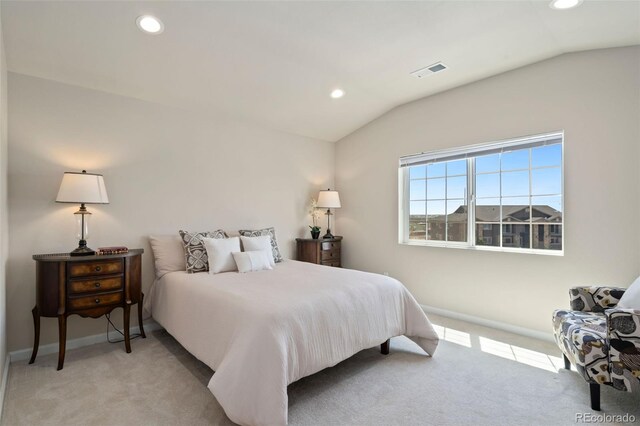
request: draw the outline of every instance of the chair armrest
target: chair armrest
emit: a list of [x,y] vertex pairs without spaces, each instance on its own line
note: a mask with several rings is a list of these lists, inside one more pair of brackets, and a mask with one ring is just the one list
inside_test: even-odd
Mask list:
[[640,380],[640,310],[626,309],[615,309],[606,309],[605,314],[607,322],[607,335],[609,346],[609,355],[612,386],[617,389],[627,391],[638,387],[638,380]]
[[576,311],[591,312],[597,312],[602,313],[606,309],[615,307],[619,301],[626,289],[617,287],[595,286],[589,287],[574,287],[570,289],[570,301],[571,309]]

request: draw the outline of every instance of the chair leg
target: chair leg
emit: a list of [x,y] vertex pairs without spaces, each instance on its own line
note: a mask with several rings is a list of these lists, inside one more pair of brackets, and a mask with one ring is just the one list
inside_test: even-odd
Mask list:
[[589,382],[590,390],[591,408],[596,411],[600,411],[600,384],[590,383]]
[[567,356],[563,354],[564,364],[564,368],[568,370],[572,369],[571,368],[571,363]]

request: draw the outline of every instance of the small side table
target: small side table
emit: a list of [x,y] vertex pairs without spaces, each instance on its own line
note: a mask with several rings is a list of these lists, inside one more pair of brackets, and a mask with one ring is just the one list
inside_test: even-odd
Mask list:
[[138,303],[138,320],[141,336],[146,339],[142,319],[142,306],[144,295],[141,290],[141,259],[144,249],[134,249],[125,254],[107,255],[77,256],[72,257],[68,254],[45,254],[32,256],[36,263],[36,304],[32,311],[35,331],[33,351],[29,363],[33,364],[38,353],[40,329],[40,317],[54,317],[58,318],[59,338],[59,353],[57,370],[61,370],[64,364],[66,341],[66,320],[69,315],[76,314],[84,317],[99,318],[119,307],[123,307],[125,344],[126,352],[131,353],[130,338],[130,306]]
[[343,237],[339,236],[335,236],[337,237],[324,239],[323,238],[313,239],[300,238],[296,239],[297,245],[297,260],[307,262],[329,266],[341,267],[341,242]]

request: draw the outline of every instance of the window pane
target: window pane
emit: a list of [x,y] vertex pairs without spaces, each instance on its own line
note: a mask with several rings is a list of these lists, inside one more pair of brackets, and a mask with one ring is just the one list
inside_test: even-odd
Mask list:
[[409,229],[409,239],[425,239],[426,231],[426,202],[422,201],[416,202],[410,202]]
[[486,199],[481,199],[477,200],[476,207],[476,222],[494,222],[498,223],[501,219],[500,214],[500,198],[488,198]]
[[427,199],[431,200],[436,199],[445,199],[445,178],[439,178],[435,179],[428,179],[427,190]]
[[484,174],[476,176],[476,198],[493,197],[500,197],[500,173],[492,173],[490,174]]
[[529,196],[529,171],[520,171],[518,172],[504,172],[501,174],[502,182],[502,196]]
[[432,240],[439,240],[443,241],[445,238],[445,222],[446,218],[445,213],[445,201],[427,201],[427,239]]
[[552,168],[535,169],[531,171],[532,186],[532,195],[557,194],[561,193],[562,180],[561,175],[561,169],[556,167]]
[[447,186],[446,190],[447,194],[447,199],[455,198],[458,199],[462,199],[466,198],[466,194],[467,180],[466,176],[459,176],[455,177],[451,177],[447,178]]
[[522,149],[518,150],[501,153],[501,169],[504,170],[525,169],[529,169],[529,149]]
[[447,176],[462,175],[466,175],[467,168],[467,164],[466,160],[459,160],[455,161],[451,161],[446,163],[447,165]]
[[427,201],[427,215],[430,216],[444,216],[440,219],[444,220],[445,210],[445,202],[443,201]]
[[476,173],[495,172],[500,170],[500,154],[492,154],[494,155],[483,156],[477,157],[475,161]]
[[486,198],[477,200],[475,211],[476,211],[476,244],[486,246],[500,246],[500,198]]
[[562,250],[562,225],[552,224],[539,224],[533,223],[533,235],[532,248],[536,249],[557,250]]
[[516,197],[512,198],[502,198],[502,220],[504,223],[523,222],[529,223],[531,217],[528,197]]
[[555,197],[532,197],[532,222],[558,223],[562,223],[563,219],[562,208],[562,197],[557,196]]
[[561,165],[562,155],[562,148],[560,144],[553,145],[535,148],[532,149],[532,167],[559,166]]
[[466,217],[467,211],[467,206],[464,200],[460,199],[461,200],[451,200],[447,201],[447,213],[448,215],[457,214],[464,214]]
[[426,176],[426,165],[421,165],[423,166],[414,166],[409,168],[410,175],[410,179],[423,178],[427,177]]
[[411,202],[410,203],[410,216],[413,215],[423,215],[423,217],[426,213],[426,202],[424,201],[413,201]]
[[504,247],[530,248],[530,240],[529,229],[530,225],[526,224],[512,223],[514,224],[503,224],[503,235],[502,242]]
[[452,200],[447,202],[447,241],[467,241],[468,208],[463,200]]
[[434,163],[432,164],[428,164],[427,167],[427,177],[431,178],[432,177],[441,177],[445,176],[445,163]]
[[426,180],[410,180],[410,200],[422,200],[426,199]]
[[562,198],[558,196],[556,197],[532,197],[532,214],[533,230],[532,246],[534,249],[557,250],[562,250],[562,223],[563,219],[562,208]]
[[500,246],[500,224],[488,224],[476,223],[476,245],[489,246]]

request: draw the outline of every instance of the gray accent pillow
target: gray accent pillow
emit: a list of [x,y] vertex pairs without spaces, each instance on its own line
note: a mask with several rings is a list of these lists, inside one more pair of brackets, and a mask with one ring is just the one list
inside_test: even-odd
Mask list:
[[187,273],[208,272],[209,268],[207,253],[202,238],[228,238],[227,234],[222,230],[219,230],[207,232],[191,232],[180,230],[179,233],[183,243],[186,265],[186,269]]
[[277,242],[274,227],[269,227],[271,228],[267,228],[256,230],[238,230],[239,234],[246,237],[267,236],[267,235],[271,237],[271,241],[273,257],[275,263],[279,263],[283,261]]

